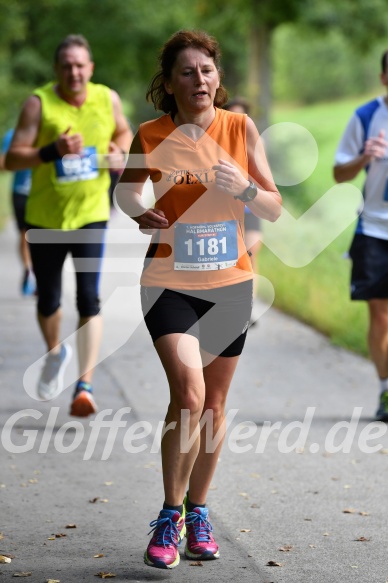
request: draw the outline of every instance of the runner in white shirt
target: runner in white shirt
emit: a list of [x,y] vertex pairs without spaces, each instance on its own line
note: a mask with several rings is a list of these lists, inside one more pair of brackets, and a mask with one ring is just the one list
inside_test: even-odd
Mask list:
[[[364,204],[358,220],[356,230],[349,253],[352,260],[351,295],[352,300],[363,300],[368,302],[370,320],[368,335],[369,352],[380,379],[380,399],[376,417],[381,420],[388,421],[388,140],[388,95],[370,101],[357,109],[350,120],[341,139],[335,156],[334,177],[337,182],[352,181],[362,169],[366,171],[366,178],[363,190]],[[388,50],[382,55],[382,72],[379,78],[388,91]]]

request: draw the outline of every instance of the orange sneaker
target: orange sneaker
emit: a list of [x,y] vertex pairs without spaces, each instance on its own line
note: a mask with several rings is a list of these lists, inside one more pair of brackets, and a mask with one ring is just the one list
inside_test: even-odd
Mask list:
[[86,417],[97,412],[97,406],[94,400],[92,393],[92,388],[90,384],[82,381],[79,381],[77,384],[70,410],[70,415],[80,417]]

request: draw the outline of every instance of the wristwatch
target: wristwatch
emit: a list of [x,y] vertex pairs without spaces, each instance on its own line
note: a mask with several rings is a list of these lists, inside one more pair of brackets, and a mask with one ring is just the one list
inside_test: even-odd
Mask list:
[[245,203],[250,202],[257,196],[258,192],[257,187],[253,182],[249,181],[249,186],[245,189],[241,195],[235,196],[233,198],[238,199]]

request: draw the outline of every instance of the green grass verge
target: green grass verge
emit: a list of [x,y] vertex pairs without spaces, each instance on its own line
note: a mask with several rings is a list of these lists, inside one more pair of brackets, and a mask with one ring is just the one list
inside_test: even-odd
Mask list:
[[2,172],[0,175],[0,230],[3,229],[6,223],[10,217],[12,213],[11,202],[11,193],[10,193],[12,174],[7,172]]
[[[304,267],[298,268],[288,267],[264,245],[260,257],[260,273],[270,280],[275,290],[274,306],[311,325],[329,337],[334,344],[350,349],[363,355],[367,355],[366,335],[368,322],[366,302],[353,302],[349,300],[350,261],[343,257],[349,248],[354,229],[354,224],[349,227],[310,263]],[[290,188],[280,188],[284,198],[284,206],[297,217],[305,211],[328,190],[335,184],[332,174],[333,159],[341,135],[351,114],[357,106],[370,98],[370,96],[329,103],[323,103],[306,107],[277,107],[273,116],[273,123],[286,122],[297,123],[309,130],[317,142],[319,154],[317,166],[311,176],[301,185]],[[311,245],[322,236],[322,232],[329,217],[323,217],[312,224],[305,236],[303,244]],[[360,175],[354,183],[357,187],[361,187],[364,178]],[[272,226],[264,225],[264,244],[267,231]]]

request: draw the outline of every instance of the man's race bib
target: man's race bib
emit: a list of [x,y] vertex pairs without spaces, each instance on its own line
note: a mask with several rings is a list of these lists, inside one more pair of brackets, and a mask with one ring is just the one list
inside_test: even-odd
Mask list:
[[174,237],[174,270],[199,271],[225,269],[236,265],[238,257],[237,232],[237,220],[226,221],[227,222],[193,224],[176,223]]
[[84,147],[80,155],[74,154],[68,154],[63,158],[55,161],[56,175],[58,183],[92,180],[98,178],[99,172],[96,166],[97,154],[95,146]]

